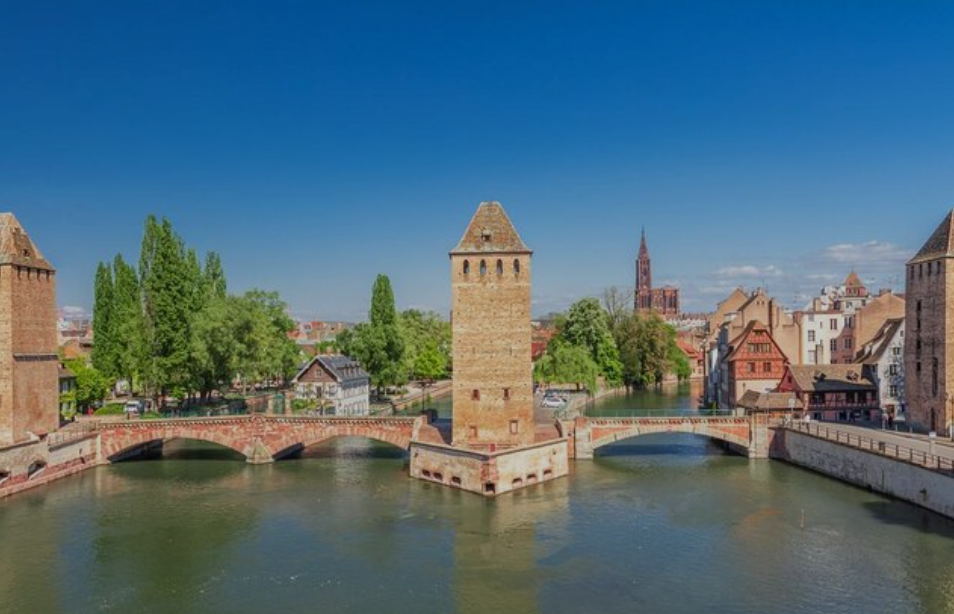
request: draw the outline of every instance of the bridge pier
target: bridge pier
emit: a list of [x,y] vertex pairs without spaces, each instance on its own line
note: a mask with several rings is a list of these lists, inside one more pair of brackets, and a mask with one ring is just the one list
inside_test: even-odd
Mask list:
[[244,453],[248,464],[266,464],[275,462],[273,456],[267,445],[258,436]]

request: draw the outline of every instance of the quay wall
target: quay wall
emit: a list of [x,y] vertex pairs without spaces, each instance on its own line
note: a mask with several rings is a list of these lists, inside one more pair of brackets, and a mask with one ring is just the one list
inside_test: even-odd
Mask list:
[[777,429],[771,452],[772,458],[782,460],[855,485],[917,505],[950,518],[954,518],[954,476],[922,467],[918,465],[787,429]]
[[0,498],[43,485],[93,467],[99,463],[98,436],[91,434],[59,443],[49,439],[25,442],[0,448]]

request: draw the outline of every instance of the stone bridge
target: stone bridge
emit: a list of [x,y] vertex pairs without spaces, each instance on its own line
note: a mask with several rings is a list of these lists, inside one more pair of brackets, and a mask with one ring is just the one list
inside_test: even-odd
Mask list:
[[767,418],[759,417],[686,415],[669,417],[629,417],[625,418],[597,417],[578,417],[572,422],[562,424],[564,432],[571,437],[571,455],[577,459],[591,459],[597,449],[612,443],[640,436],[658,433],[686,433],[698,435],[724,442],[732,449],[751,458],[767,458],[770,434]]
[[268,463],[307,447],[338,437],[364,437],[391,444],[406,450],[422,425],[426,423],[425,417],[292,417],[255,414],[243,416],[147,420],[98,423],[93,430],[99,435],[100,459],[107,462],[120,459],[133,452],[152,443],[173,439],[191,439],[210,442],[227,447],[245,456],[250,464]]

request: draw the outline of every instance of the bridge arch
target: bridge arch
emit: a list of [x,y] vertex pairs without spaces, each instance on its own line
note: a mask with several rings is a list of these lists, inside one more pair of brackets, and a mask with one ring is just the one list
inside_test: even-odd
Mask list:
[[310,423],[304,420],[297,421],[296,428],[282,429],[273,437],[266,437],[266,443],[274,458],[279,459],[301,450],[339,438],[348,437],[360,437],[391,445],[406,451],[410,447],[413,431],[413,422],[397,423],[364,419],[340,419],[336,420],[320,419]]
[[202,441],[218,445],[230,449],[247,458],[250,453],[252,442],[246,435],[237,437],[232,433],[222,428],[196,428],[196,425],[174,425],[164,424],[146,425],[139,424],[123,428],[110,428],[102,430],[101,441],[101,457],[110,462],[119,460],[129,452],[152,442],[179,439]]
[[670,419],[638,418],[634,419],[591,419],[589,424],[590,432],[589,448],[592,452],[611,444],[648,435],[663,433],[683,433],[696,435],[728,443],[747,453],[751,447],[750,434],[750,424],[746,419],[732,418],[681,419],[677,418]]

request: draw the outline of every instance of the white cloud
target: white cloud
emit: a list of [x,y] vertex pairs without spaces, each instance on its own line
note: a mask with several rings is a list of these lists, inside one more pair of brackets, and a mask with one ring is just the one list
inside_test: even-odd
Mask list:
[[744,277],[748,278],[769,277],[777,277],[782,275],[782,271],[774,265],[770,265],[763,267],[759,267],[755,265],[741,265],[737,266],[730,266],[721,268],[716,271],[716,276],[724,278],[735,278]]
[[79,306],[69,305],[65,305],[60,307],[60,312],[62,316],[67,317],[77,317],[86,316],[87,312],[85,308]]
[[892,243],[874,240],[861,243],[845,243],[833,245],[822,250],[818,256],[821,261],[833,264],[852,266],[869,269],[895,267],[902,269],[904,264],[912,255],[910,251]]

